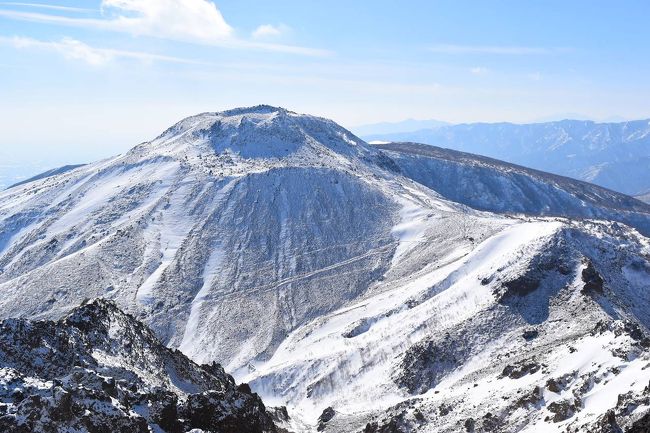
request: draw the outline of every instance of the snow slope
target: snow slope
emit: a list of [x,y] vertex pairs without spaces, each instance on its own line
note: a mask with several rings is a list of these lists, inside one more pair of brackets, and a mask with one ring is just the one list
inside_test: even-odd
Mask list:
[[[536,427],[558,432],[570,425],[584,428],[598,422],[612,408],[620,425],[632,425],[646,411],[640,402],[631,412],[605,395],[630,387],[630,402],[645,399],[640,384],[647,379],[645,336],[650,325],[650,246],[645,236],[650,226],[650,207],[629,197],[590,185],[468,155],[441,155],[370,145],[330,121],[266,105],[198,115],[183,120],[150,142],[140,144],[126,154],[10,188],[0,194],[0,317],[59,318],[87,298],[106,297],[145,322],[168,347],[177,348],[198,363],[218,362],[262,395],[267,404],[287,406],[290,417],[283,426],[292,431],[461,431],[466,425],[487,431],[494,422],[507,432]],[[560,367],[568,352],[576,360],[570,376]],[[601,357],[599,365],[583,364],[588,356]],[[603,348],[599,353],[585,351],[596,342]],[[612,374],[613,367],[635,374]]]
[[395,162],[402,174],[438,192],[447,198],[476,208],[495,212],[524,213],[535,215],[553,215],[577,218],[599,218],[619,221],[634,226],[645,234],[650,234],[650,222],[647,216],[650,211],[650,206],[628,196],[587,183],[507,163],[493,159],[417,143],[387,143],[374,146],[385,151]]
[[[57,317],[87,297],[107,296],[143,319],[171,346],[180,347],[199,361],[218,360],[235,368],[255,357],[269,355],[291,329],[358,296],[388,268],[398,241],[391,231],[398,222],[401,205],[394,197],[411,194],[403,184],[374,163],[378,152],[330,121],[264,106],[199,115],[181,121],[152,142],[142,143],[127,154],[9,189],[0,195],[0,289],[7,293],[0,304],[1,316]],[[248,341],[242,346],[227,342]]]
[[[648,344],[650,266],[638,258],[648,254],[648,240],[632,232],[620,233],[611,225],[594,224],[585,227],[569,222],[549,220],[511,223],[468,253],[453,253],[439,262],[428,263],[408,280],[389,282],[387,288],[293,331],[268,362],[255,363],[235,376],[250,383],[270,404],[287,404],[301,420],[305,432],[316,428],[321,411],[331,406],[337,414],[326,425],[325,431],[378,431],[391,425],[398,431],[461,431],[469,418],[475,420],[477,431],[492,431],[491,422],[503,431],[564,431],[568,426],[579,431],[599,431],[594,427],[609,410],[619,411],[620,426],[630,425],[647,410],[647,406],[625,411],[620,404],[619,394],[630,393],[630,399],[649,399]],[[582,272],[592,260],[603,274],[605,285],[604,293],[586,291]],[[604,239],[610,242],[617,237],[626,237],[630,251],[602,251]],[[625,277],[620,267],[623,262],[640,270],[639,278]],[[570,401],[570,416],[555,416],[556,405]]]

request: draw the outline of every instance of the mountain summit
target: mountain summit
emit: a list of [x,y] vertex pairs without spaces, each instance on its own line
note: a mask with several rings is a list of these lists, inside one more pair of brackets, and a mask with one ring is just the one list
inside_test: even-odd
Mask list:
[[157,338],[199,363],[218,362],[273,405],[287,405],[291,418],[285,427],[299,431],[361,432],[433,430],[442,432],[504,430],[594,431],[602,423],[631,426],[644,416],[643,408],[649,376],[646,339],[650,325],[650,241],[650,205],[590,184],[474,156],[409,145],[373,147],[329,120],[265,106],[196,115],[179,122],[158,137],[114,158],[36,179],[0,192],[0,318],[60,319],[87,298],[108,298],[150,327]]
[[364,148],[365,143],[346,130],[330,120],[312,116],[298,114],[282,108],[263,105],[253,107],[240,108],[214,113],[204,113],[184,119],[167,130],[150,145],[164,149],[183,149],[182,143],[205,149],[210,148],[217,154],[229,153],[245,158],[282,158],[301,153],[305,156],[310,151],[325,148],[341,153],[348,154],[356,147]]

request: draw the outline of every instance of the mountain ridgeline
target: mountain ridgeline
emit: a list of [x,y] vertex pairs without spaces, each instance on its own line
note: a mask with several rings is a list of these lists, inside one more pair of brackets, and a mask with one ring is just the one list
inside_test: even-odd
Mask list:
[[408,132],[398,132],[387,134],[377,133],[364,135],[364,139],[396,142],[416,142],[482,155],[520,165],[585,181],[634,196],[645,194],[650,190],[650,120],[643,120],[615,123],[599,123],[583,120],[564,120],[555,122],[524,124],[498,123],[480,123],[448,125]]
[[[114,158],[44,175],[0,193],[0,316],[16,341],[36,341],[31,349],[24,343],[0,365],[22,382],[41,383],[6,401],[10,423],[23,422],[28,413],[47,413],[48,426],[84,429],[86,401],[78,401],[68,420],[52,419],[58,386],[68,393],[79,383],[69,380],[75,366],[93,374],[114,377],[129,404],[113,396],[104,413],[87,415],[110,423],[110,416],[168,432],[189,430],[228,431],[218,418],[208,425],[197,425],[196,407],[226,415],[240,409],[259,431],[324,432],[497,431],[636,431],[648,422],[650,295],[650,205],[598,186],[479,156],[410,143],[370,145],[332,121],[267,105],[196,115],[180,121],[158,137]],[[101,338],[89,337],[74,317],[95,307],[134,325],[157,354],[137,349],[142,343],[119,344],[124,326],[103,325]],[[62,359],[68,370],[36,371],[26,362],[37,346],[54,347],[53,359]],[[49,336],[61,334],[86,343],[64,347]],[[158,385],[168,405],[161,409],[150,395]],[[26,394],[39,396],[41,407],[23,405]],[[216,363],[249,387],[238,387]],[[35,338],[23,334],[33,327],[44,330]],[[128,393],[121,379],[140,385]],[[105,298],[72,311],[73,307],[94,298]],[[156,420],[160,409],[166,414],[163,425]],[[132,357],[118,373],[116,364]],[[77,352],[79,361],[64,361]]]
[[7,319],[0,322],[0,388],[1,402],[0,430],[14,433],[87,431],[99,432],[147,433],[154,429],[172,432],[188,432],[197,429],[233,433],[248,432],[277,432],[272,418],[259,398],[246,386],[236,386],[234,380],[217,364],[199,366],[177,351],[171,350],[162,345],[150,331],[133,317],[122,312],[111,301],[97,300],[74,309],[59,321],[33,321],[22,319]]

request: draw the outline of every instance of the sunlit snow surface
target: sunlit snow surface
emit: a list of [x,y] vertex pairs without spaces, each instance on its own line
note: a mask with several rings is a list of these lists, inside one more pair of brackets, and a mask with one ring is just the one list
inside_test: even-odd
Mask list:
[[[289,335],[269,361],[254,365],[254,372],[240,376],[242,381],[250,382],[269,400],[276,396],[298,407],[296,411],[317,417],[324,407],[332,405],[354,412],[370,405],[386,408],[399,400],[399,391],[390,384],[389,371],[395,357],[411,344],[423,338],[434,329],[439,332],[464,320],[494,301],[489,288],[480,284],[481,277],[501,266],[515,261],[516,255],[523,247],[541,239],[558,229],[560,224],[553,222],[515,224],[480,244],[469,253],[454,251],[445,259],[451,263],[440,266],[431,265],[414,277],[394,283],[395,287],[331,314]],[[322,398],[305,398],[307,390],[294,388],[309,385],[325,379],[323,387],[340,391],[331,393],[325,390]],[[345,338],[344,333],[360,322],[370,323],[366,331],[352,338]],[[419,299],[419,305],[407,309],[408,300]],[[296,383],[296,371],[301,373]]]
[[[561,219],[563,208],[579,211],[578,216],[615,219],[650,228],[650,219],[643,207],[613,193],[566,181],[555,183],[543,177],[465,157],[451,165],[446,157],[381,152],[330,121],[263,106],[199,115],[181,121],[153,141],[141,144],[126,154],[0,192],[0,316],[58,317],[87,298],[108,297],[147,323],[168,346],[178,348],[197,362],[219,362],[263,396],[267,404],[287,404],[293,430],[314,431],[321,411],[330,405],[337,412],[325,431],[339,432],[362,431],[368,422],[384,423],[394,416],[410,430],[461,432],[468,417],[481,426],[488,411],[510,430],[559,431],[592,423],[617,404],[617,393],[642,391],[648,383],[647,353],[623,330],[628,322],[649,329],[649,240],[622,223]],[[605,280],[604,294],[582,294],[581,273],[590,262]],[[547,421],[551,402],[580,399],[580,410],[562,422]],[[541,368],[520,378],[501,377],[504,368],[531,360]],[[570,375],[558,396],[546,390],[547,379]],[[445,368],[430,372],[431,358],[449,350]],[[534,405],[516,405],[538,386],[545,389]],[[506,296],[506,286],[513,281],[524,281],[522,292]],[[559,217],[528,217],[513,213],[522,211]],[[527,342],[521,334],[534,330],[539,336]],[[465,205],[502,212],[498,214],[477,211]],[[453,411],[441,416],[441,405],[453,406]],[[446,188],[437,187],[443,177],[448,175]],[[513,201],[497,201],[500,193]]]
[[[397,360],[413,343],[465,327],[466,323],[482,315],[487,322],[499,320],[498,313],[491,317],[489,312],[496,308],[491,284],[482,284],[483,279],[495,273],[516,275],[521,264],[542,249],[566,227],[564,223],[553,221],[509,223],[499,232],[477,245],[471,251],[455,250],[438,263],[430,263],[406,281],[387,283],[387,288],[298,329],[288,336],[269,361],[253,363],[237,372],[238,379],[250,383],[268,403],[289,406],[297,420],[292,427],[310,432],[324,407],[334,407],[338,412],[340,430],[363,427],[366,413],[387,413],[402,401],[409,400],[424,413],[437,411],[439,406],[461,400],[454,414],[439,418],[423,431],[455,431],[460,421],[477,415],[504,410],[512,416],[511,401],[534,389],[537,384],[543,388],[548,379],[572,374],[572,382],[567,389],[557,394],[546,390],[543,397],[544,405],[574,397],[575,389],[581,387],[584,376],[600,381],[584,392],[582,409],[567,421],[556,423],[543,420],[554,414],[541,407],[532,414],[522,411],[514,419],[531,417],[518,427],[526,431],[563,431],[568,425],[585,427],[616,406],[618,395],[631,391],[641,393],[650,382],[650,356],[645,352],[622,359],[612,354],[613,349],[626,347],[634,342],[624,335],[617,336],[610,330],[596,337],[584,332],[594,325],[592,314],[585,314],[586,323],[578,323],[564,311],[551,312],[547,321],[568,323],[561,326],[549,325],[548,335],[539,337],[541,344],[527,343],[515,331],[523,328],[521,323],[511,323],[514,332],[499,336],[486,336],[487,344],[478,349],[434,388],[422,395],[410,397],[392,381]],[[511,360],[533,358],[546,365],[543,371],[516,379],[498,377],[510,357]],[[577,279],[570,302],[581,303],[579,289],[581,282]],[[620,374],[612,374],[611,367],[622,369]],[[359,331],[350,336],[352,328]],[[400,267],[399,259],[393,266]]]

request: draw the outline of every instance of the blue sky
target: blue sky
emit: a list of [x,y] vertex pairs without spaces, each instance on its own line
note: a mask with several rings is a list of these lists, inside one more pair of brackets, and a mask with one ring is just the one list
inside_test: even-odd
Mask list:
[[347,127],[383,121],[396,121],[408,118],[437,119],[453,122],[488,121],[524,122],[574,113],[596,119],[650,117],[650,25],[650,2],[644,1],[375,1],[339,1],[166,0],[26,1],[0,3],[0,162],[41,161],[46,166],[61,162],[82,162],[118,153],[153,137],[180,118],[199,112],[266,103],[331,118]]

